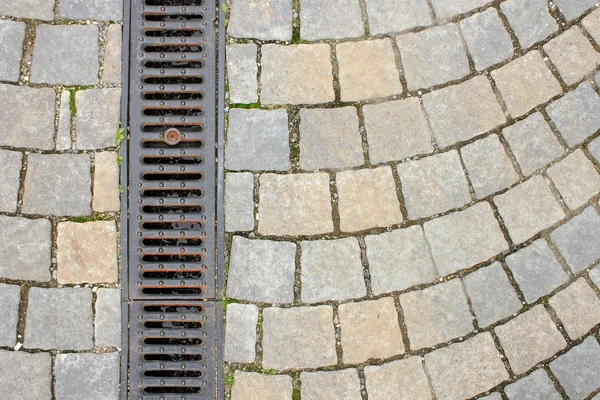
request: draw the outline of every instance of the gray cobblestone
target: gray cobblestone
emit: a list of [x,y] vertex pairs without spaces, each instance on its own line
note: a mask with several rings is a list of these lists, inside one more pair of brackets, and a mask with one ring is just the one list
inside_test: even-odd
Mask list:
[[555,388],[553,383],[548,376],[545,370],[539,369],[509,385],[505,388],[505,392],[510,400],[535,400],[539,399],[556,400],[560,400],[563,398]]
[[226,177],[225,196],[225,222],[226,230],[230,232],[237,231],[250,231],[254,229],[254,203],[253,199],[254,181],[254,176],[250,173],[228,173]]
[[415,356],[401,360],[389,362],[380,366],[366,366],[364,369],[367,391],[371,400],[386,400],[394,398],[399,399],[424,400],[431,400],[432,396],[428,381],[423,369],[421,358],[417,356]]
[[387,33],[398,32],[417,27],[431,24],[431,19],[429,9],[425,0],[393,0],[384,2],[377,0],[366,0],[367,13],[368,15],[370,33],[375,35]]
[[17,208],[17,200],[20,183],[20,176],[22,164],[22,154],[19,152],[0,150],[0,185],[2,189],[0,192],[0,211],[7,212],[16,212]]
[[340,399],[351,400],[361,400],[360,382],[357,369],[346,369],[341,371],[321,372],[303,372],[300,374],[301,386],[301,398],[304,400],[336,400]]
[[600,44],[600,10],[596,10],[587,16],[580,22],[585,29],[593,38],[596,42]]
[[108,29],[103,68],[102,79],[105,83],[121,84],[122,58],[122,35],[123,27],[119,24],[110,24]]
[[80,149],[98,149],[116,146],[115,137],[119,127],[120,115],[120,106],[121,90],[118,88],[108,88],[106,89],[97,89],[85,90],[76,92],[76,100],[77,116],[76,121],[77,147]]
[[230,16],[230,21],[227,27],[227,31],[230,36],[242,38],[254,38],[264,40],[292,40],[292,0],[269,0],[265,1],[257,0],[238,0],[232,4]]
[[120,21],[122,18],[123,0],[61,0],[59,10],[60,15],[66,18],[76,20],[87,20],[85,19],[108,21]]
[[554,4],[556,4],[563,15],[567,20],[571,20],[576,18],[584,14],[588,10],[598,5],[597,4],[596,0],[580,0],[576,1],[564,0],[554,0]]
[[258,307],[253,304],[238,304],[232,303],[227,306],[226,313],[226,324],[224,358],[228,362],[233,362],[254,363],[256,356],[256,343],[257,335],[256,331],[258,319]]
[[254,103],[258,101],[258,76],[257,53],[257,45],[253,43],[245,44],[231,44],[227,45],[226,53],[227,61],[227,71],[229,86],[229,98],[232,103]]
[[600,191],[600,175],[592,163],[585,155],[582,150],[579,149],[548,169],[547,173],[554,183],[568,207],[574,209],[582,206],[592,197]]
[[238,370],[234,375],[234,383],[231,394],[231,400],[292,400],[293,387],[292,386],[292,377],[285,375],[268,376],[257,373],[246,372]]
[[0,7],[0,15],[6,15],[21,18],[36,19],[48,21],[54,19],[54,12],[55,0],[16,0],[14,1],[1,2]]
[[[14,285],[0,284],[0,304],[2,304],[3,312],[3,323],[0,327],[0,346],[13,347],[17,342],[17,328],[19,317],[20,293],[20,286]],[[0,356],[0,363],[2,362]]]
[[5,21],[0,21],[0,80],[15,82],[19,80],[20,74],[20,67],[22,56],[22,47],[25,35],[25,24],[21,22]]
[[0,397],[7,399],[49,400],[53,397],[51,391],[52,387],[52,361],[50,353],[32,353],[8,351],[0,350],[0,368],[3,372],[0,376]]
[[564,224],[551,233],[550,237],[573,272],[578,272],[586,268],[600,257],[600,246],[597,246],[597,238],[600,237],[600,218],[593,208],[588,207],[579,215]]
[[300,13],[300,25],[301,29],[300,34],[301,38],[305,40],[334,39],[342,39],[364,36],[364,29],[359,2],[355,0],[340,0],[333,2],[324,2],[320,0],[303,0]]
[[592,281],[596,286],[596,287],[600,288],[600,264],[589,271],[589,276]]
[[437,19],[450,19],[460,14],[462,14],[483,6],[490,2],[490,0],[431,0]]
[[593,157],[595,158],[598,163],[600,163],[600,138],[597,138],[588,144],[588,150]]
[[574,26],[543,46],[544,50],[549,56],[552,62],[558,70],[563,80],[569,85],[576,83],[580,80],[588,73],[594,70],[600,62],[600,54],[595,51],[592,45],[586,37],[581,33],[581,28]]
[[100,288],[97,292],[97,298],[95,306],[95,345],[102,347],[112,347],[121,348],[121,292],[119,289],[105,288]]
[[92,202],[94,211],[101,212],[116,212],[120,210],[120,200],[119,177],[120,169],[118,163],[118,153],[113,151],[95,153],[93,192],[93,198]]
[[564,326],[567,333],[574,340],[584,335],[597,324],[600,323],[600,300],[592,289],[583,278],[579,278],[568,287],[550,298],[549,302]]
[[17,217],[0,216],[0,232],[3,232],[3,239],[0,243],[0,257],[3,261],[0,265],[0,277],[19,280],[49,281],[51,277],[50,273],[51,257],[51,222],[46,219],[29,219]]
[[543,40],[553,33],[558,31],[558,25],[549,12],[547,0],[532,0],[528,1],[512,0],[508,0],[500,5],[502,11],[506,16],[522,47],[527,48],[539,41]]
[[497,392],[496,392],[484,397],[479,397],[478,400],[502,400],[502,396]]
[[552,372],[556,377],[570,399],[575,400],[582,400],[599,387],[600,377],[600,347],[597,341],[594,337],[588,337],[580,344],[574,347],[568,352],[550,363],[550,368]]
[[71,119],[72,115],[71,110],[71,92],[67,90],[62,90],[60,100],[58,128],[56,143],[56,150],[66,150],[72,148],[71,127]]
[[92,399],[115,400],[119,400],[119,368],[120,360],[119,353],[113,352],[114,353],[94,354],[58,354],[56,358],[55,372],[56,376],[55,392],[57,400],[78,399]]

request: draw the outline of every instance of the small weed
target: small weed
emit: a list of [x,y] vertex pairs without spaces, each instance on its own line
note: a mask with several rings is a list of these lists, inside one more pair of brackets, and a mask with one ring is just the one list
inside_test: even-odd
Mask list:
[[75,96],[76,94],[75,90],[69,90],[70,94],[69,101],[69,106],[72,116],[76,116],[77,112],[76,105],[76,100]]
[[228,389],[230,389],[233,385],[235,381],[234,375],[231,373],[229,373],[225,375],[224,379],[225,387]]
[[120,193],[124,193],[124,189],[122,185],[117,186],[119,187],[119,191]]
[[101,214],[96,214],[98,213],[90,215],[71,218],[70,221],[80,223],[92,222],[97,221],[104,221],[111,220],[111,217],[107,215]]
[[125,129],[122,127],[121,127],[117,130],[116,137],[116,145],[119,146],[125,139]]
[[293,389],[292,400],[301,400],[301,393],[299,388],[295,388]]
[[230,9],[227,3],[223,2],[222,4],[221,2],[221,9],[224,13],[228,13]]
[[118,155],[117,159],[117,163],[119,167],[122,165],[123,161],[123,157],[122,155]]
[[233,108],[252,109],[259,108],[261,107],[261,103],[259,102],[255,102],[257,103],[243,103],[233,104],[229,107]]
[[297,142],[292,142],[291,145],[291,150],[290,148],[291,156],[292,160],[298,160],[300,156],[300,151],[299,146]]

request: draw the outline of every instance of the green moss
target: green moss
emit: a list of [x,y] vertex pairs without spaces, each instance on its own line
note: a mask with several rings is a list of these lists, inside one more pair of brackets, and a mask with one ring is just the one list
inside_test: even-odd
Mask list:
[[77,115],[76,102],[76,91],[73,89],[69,90],[70,93],[69,104],[70,111],[73,117]]
[[228,389],[230,389],[233,385],[235,381],[234,375],[233,373],[229,373],[225,375],[224,379],[225,387]]
[[117,130],[116,135],[116,146],[119,146],[125,138],[125,129],[122,127],[121,127]]
[[295,388],[293,389],[292,400],[301,400],[301,392],[299,388]]
[[111,216],[99,213],[93,213],[92,215],[70,218],[70,221],[80,223],[92,222],[97,221],[105,221],[110,220],[113,218]]
[[300,154],[299,144],[296,142],[292,142],[291,145],[290,152],[292,160],[299,160]]
[[259,102],[255,102],[257,103],[241,103],[233,104],[229,107],[231,108],[234,108],[251,109],[261,108],[261,103]]

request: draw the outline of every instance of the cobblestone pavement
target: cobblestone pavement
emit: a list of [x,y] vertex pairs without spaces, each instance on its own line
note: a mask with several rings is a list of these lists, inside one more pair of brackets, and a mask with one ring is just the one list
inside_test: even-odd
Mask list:
[[226,221],[228,252],[225,359],[227,394],[233,400],[519,399],[600,399],[600,203],[600,10],[595,0],[229,0],[228,5],[228,126],[226,150]]
[[119,398],[119,350],[121,346],[119,270],[119,159],[116,139],[120,116],[122,0],[12,0],[0,2],[0,173],[0,303],[3,315],[0,330],[0,398],[10,400],[113,400]]

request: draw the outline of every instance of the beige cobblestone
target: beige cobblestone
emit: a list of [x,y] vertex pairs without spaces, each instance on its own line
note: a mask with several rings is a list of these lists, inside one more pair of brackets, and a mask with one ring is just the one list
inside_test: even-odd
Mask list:
[[574,152],[548,169],[547,173],[556,186],[565,202],[569,208],[574,209],[582,206],[592,197],[600,191],[600,174],[592,163],[585,155],[582,150],[579,149]]
[[237,370],[234,375],[234,383],[231,394],[231,400],[292,400],[292,378],[287,375],[282,375],[268,376],[257,373],[244,372]]
[[596,325],[600,322],[600,300],[594,291],[583,278],[579,278],[569,286],[550,298],[549,302],[564,326],[566,331],[570,338],[574,340],[584,335]]
[[589,41],[582,33],[580,27],[574,26],[543,46],[544,50],[549,56],[552,62],[558,70],[563,80],[569,85],[576,83],[588,73],[594,70],[600,62],[600,54],[595,51],[592,45]]
[[95,155],[94,183],[93,188],[93,210],[98,212],[119,211],[120,207],[119,168],[117,163],[118,155],[116,152],[102,152]]
[[421,358],[416,356],[407,359],[395,361],[379,366],[366,366],[364,370],[366,381],[367,392],[370,400],[408,399],[413,400],[431,400],[432,396],[428,381],[423,369]]
[[300,374],[301,386],[301,396],[302,400],[361,400],[360,382],[357,369],[345,369],[347,370],[324,372],[304,372]]

